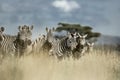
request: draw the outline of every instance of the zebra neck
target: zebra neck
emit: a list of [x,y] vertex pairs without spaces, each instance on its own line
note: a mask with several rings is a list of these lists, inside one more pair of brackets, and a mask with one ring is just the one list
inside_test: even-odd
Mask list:
[[12,40],[16,39],[17,36],[10,35],[4,34],[3,35],[4,40],[8,40],[12,39]]
[[69,50],[70,48],[69,46],[68,48],[67,42],[68,38],[63,38],[61,41],[61,46],[62,44],[61,48],[64,50]]

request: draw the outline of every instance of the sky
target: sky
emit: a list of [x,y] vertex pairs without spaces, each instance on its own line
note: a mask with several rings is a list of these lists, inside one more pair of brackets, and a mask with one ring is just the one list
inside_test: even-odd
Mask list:
[[119,36],[120,36],[120,4],[119,6],[120,0],[0,0],[0,26],[6,27],[5,28],[5,33],[10,34],[16,34],[18,31],[18,26],[26,24],[27,25],[34,25],[33,35],[34,37],[39,35],[40,34],[44,34],[45,32],[45,28],[48,27],[57,27],[57,24],[60,22],[71,23],[75,23],[83,25],[87,25],[92,27],[94,32],[99,32],[106,35]]

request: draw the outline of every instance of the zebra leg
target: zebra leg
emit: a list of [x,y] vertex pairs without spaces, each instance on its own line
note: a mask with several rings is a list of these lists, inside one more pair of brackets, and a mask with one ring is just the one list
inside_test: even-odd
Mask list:
[[72,51],[66,51],[65,55],[64,56],[64,60],[66,58],[70,59],[71,54],[72,56]]
[[81,52],[81,56],[85,55],[85,49],[82,49]]
[[64,57],[62,56],[57,56],[57,58],[59,61],[63,60]]
[[0,51],[0,64],[1,64],[5,56],[2,51],[1,53]]
[[77,51],[73,53],[73,59],[76,60],[77,59],[78,60],[81,56],[81,52],[79,51]]
[[52,48],[49,52],[50,57],[51,56],[54,55],[53,50]]

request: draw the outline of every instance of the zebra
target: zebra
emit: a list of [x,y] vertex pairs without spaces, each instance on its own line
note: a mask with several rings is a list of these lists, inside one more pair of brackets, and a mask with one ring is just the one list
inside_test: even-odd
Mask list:
[[33,26],[31,26],[31,29],[29,26],[23,25],[25,26],[20,26],[18,27],[19,31],[17,35],[14,35],[2,34],[3,39],[1,40],[3,41],[0,41],[1,48],[0,46],[1,53],[3,53],[3,56],[5,54],[9,55],[7,54],[14,55],[22,55],[25,50],[27,47],[27,46],[31,44],[31,38],[32,34],[31,31],[33,28]]
[[49,55],[53,55],[57,57],[58,59],[62,59],[65,55],[65,53],[71,52],[75,47],[76,49],[77,44],[77,40],[76,42],[77,37],[73,34],[70,33],[65,37],[61,39],[58,39],[54,37],[51,29],[47,30],[49,29],[46,29],[48,36],[47,34],[48,40],[52,45],[52,47],[49,52]]
[[[5,34],[2,32],[0,35],[1,40],[0,41],[0,51],[2,55],[6,53],[10,53],[14,52],[15,50],[15,46],[11,43],[15,40],[16,36],[13,36]],[[1,27],[1,30],[4,31],[6,29],[3,27]],[[11,54],[11,55],[12,55],[13,54]]]
[[35,39],[32,43],[32,52],[35,53],[40,53],[42,49],[44,44],[45,44],[46,40],[46,36],[44,35],[40,35],[39,37]]
[[17,49],[15,49],[18,56],[26,55],[30,53],[29,52],[32,50],[29,50],[31,46],[32,42],[32,35],[33,25],[30,27],[26,25],[22,26],[19,26],[18,30],[19,28],[19,31],[17,35],[15,42],[14,40],[14,44],[16,48]]
[[[3,33],[5,29],[4,27],[0,27],[0,42],[1,44],[1,40],[2,42],[4,38],[3,37]],[[0,56],[1,59],[3,57],[3,53],[1,51]],[[0,51],[3,50],[1,49],[2,45],[0,44]]]
[[77,44],[78,42],[77,46],[73,51],[73,58],[75,58],[79,59],[81,55],[83,55],[85,52],[86,41],[87,42],[86,40],[87,34],[79,35],[81,34],[77,33],[78,37],[77,38]]
[[79,56],[82,56],[86,54],[84,53],[89,53],[93,51],[94,42],[93,44],[93,42],[89,42],[85,41],[87,42],[82,46],[81,53],[81,55]]
[[87,49],[85,49],[87,53],[88,52],[92,52],[93,50],[94,42],[88,42],[87,41],[86,46],[85,48]]

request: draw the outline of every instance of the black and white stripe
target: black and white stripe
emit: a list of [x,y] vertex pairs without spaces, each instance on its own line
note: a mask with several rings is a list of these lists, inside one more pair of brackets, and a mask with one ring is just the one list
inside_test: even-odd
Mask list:
[[77,39],[78,45],[77,46],[73,51],[73,58],[77,58],[77,59],[84,55],[86,52],[90,52],[94,49],[93,48],[94,43],[93,42],[89,42],[89,40],[86,40],[87,34],[81,35],[78,33],[78,38]]
[[77,32],[78,37],[77,38],[77,43],[78,43],[76,48],[74,49],[72,55],[73,53],[73,58],[78,59],[82,56],[80,55],[83,55],[84,54],[86,50],[86,48],[87,44],[86,46],[87,39],[86,41],[87,34],[81,35],[78,33]]
[[3,36],[3,41],[0,42],[1,48],[0,48],[2,53],[13,53],[11,54],[15,53],[15,48],[16,50],[14,43],[15,39],[16,41],[16,36],[14,36],[3,34],[5,35],[1,35]]
[[0,53],[3,54],[7,53],[11,53],[15,52],[15,47],[13,43],[15,41],[16,37],[17,36],[13,36],[2,33],[4,32],[4,27],[1,27],[0,30]]
[[44,44],[45,44],[46,40],[46,36],[44,35],[42,35],[40,36],[33,41],[32,44],[32,52],[35,53],[40,53],[42,49]]
[[48,36],[48,40],[52,45],[52,47],[50,51],[49,50],[49,55],[53,55],[58,57],[56,58],[63,57],[67,54],[65,53],[71,53],[71,52],[75,47],[76,49],[77,43],[76,38],[78,37],[74,34],[68,33],[68,35],[61,39],[58,39],[54,37],[51,29],[49,30],[47,30],[47,35],[48,33],[47,38]]
[[64,39],[58,40],[54,43],[53,42],[52,47],[49,54],[52,55],[63,56],[63,55],[66,51],[70,50],[70,47],[68,47],[67,42],[68,39],[66,38],[62,38]]

